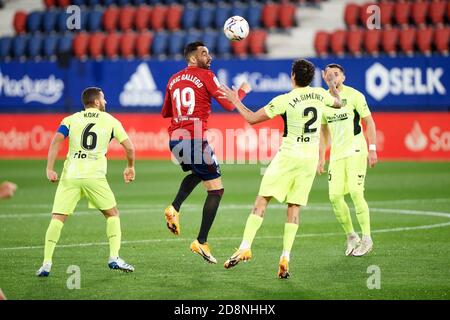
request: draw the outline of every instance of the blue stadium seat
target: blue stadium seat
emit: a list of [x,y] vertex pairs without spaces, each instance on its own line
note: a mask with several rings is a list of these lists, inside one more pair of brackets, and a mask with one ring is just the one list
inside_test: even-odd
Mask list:
[[168,54],[172,56],[172,57],[182,55],[184,47],[185,32],[183,31],[177,31],[172,33],[170,36],[168,48]]
[[42,54],[44,57],[49,58],[55,55],[58,41],[58,37],[55,35],[47,35],[44,39],[43,43]]
[[130,5],[132,4],[131,1],[132,0],[116,0],[117,5],[122,6]]
[[81,6],[86,5],[86,1],[84,0],[72,0],[71,3],[73,5]]
[[12,41],[12,37],[6,36],[1,38],[0,39],[0,60],[4,60],[7,57],[11,56]]
[[200,31],[193,29],[186,34],[184,41],[184,46],[185,46],[189,43],[191,43],[197,41],[202,41],[202,34]]
[[220,56],[226,56],[230,54],[231,49],[231,45],[230,40],[222,33],[224,32],[219,32],[219,36],[218,36],[216,53]]
[[166,54],[169,36],[168,36],[167,32],[162,31],[160,32],[156,32],[154,35],[152,46],[152,54],[160,56]]
[[57,21],[59,14],[59,12],[55,10],[49,10],[44,12],[42,22],[42,28],[43,32],[48,33],[55,31],[56,31],[56,27]]
[[27,56],[33,59],[37,58],[37,57],[41,56],[43,40],[43,37],[39,35],[33,35],[28,39],[27,46]]
[[254,28],[261,27],[261,25],[262,5],[260,3],[256,2],[251,2],[248,8],[246,20],[248,21],[250,28]]
[[218,38],[218,31],[212,30],[208,30],[204,32],[202,36],[201,41],[208,47],[210,54],[216,53],[217,42]]
[[41,30],[41,26],[43,14],[43,12],[39,11],[32,11],[32,12],[28,14],[26,23],[28,32],[36,32]]
[[100,0],[85,0],[86,4],[91,7],[93,7],[99,5],[100,5]]
[[71,52],[72,50],[73,33],[68,33],[64,35],[60,37],[59,37],[57,45],[57,53],[64,53]]
[[132,0],[132,1],[134,5],[134,6],[138,6],[141,5],[146,4],[146,1],[144,0]]
[[101,26],[102,22],[103,11],[97,9],[95,10],[91,10],[88,15],[87,28],[89,31],[93,32],[101,30]]
[[25,56],[27,43],[28,39],[28,36],[23,35],[19,35],[19,36],[14,37],[12,41],[12,56],[15,58],[20,58]]
[[201,6],[199,12],[198,27],[201,29],[205,29],[211,27],[214,19],[215,9],[215,7],[210,4],[206,3]]
[[219,4],[216,9],[216,14],[214,24],[216,29],[222,30],[225,22],[230,16],[230,6],[222,3],[219,3]]
[[103,6],[107,6],[105,7],[110,6],[116,4],[116,1],[114,0],[102,0],[102,2]]
[[198,13],[198,7],[195,6],[189,3],[184,8],[182,19],[182,25],[183,29],[188,29],[193,28],[197,25],[196,24]]
[[248,9],[248,5],[244,4],[240,2],[235,2],[232,7],[231,11],[230,16],[240,16],[245,18],[246,19],[247,19]]

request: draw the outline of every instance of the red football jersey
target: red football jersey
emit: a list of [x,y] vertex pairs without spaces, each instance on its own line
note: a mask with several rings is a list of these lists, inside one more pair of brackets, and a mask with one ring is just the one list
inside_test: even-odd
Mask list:
[[[207,121],[211,112],[211,97],[214,97],[224,109],[231,111],[235,108],[226,98],[220,98],[220,84],[214,73],[210,70],[192,66],[188,67],[175,74],[170,78],[166,87],[166,92],[161,114],[165,118],[172,118],[170,126],[168,130],[171,139],[177,140],[182,139],[193,138],[198,139],[204,137],[204,133],[207,128]],[[190,136],[181,138],[178,133],[172,137],[172,133],[178,129],[183,129],[189,132]],[[242,99],[245,95],[244,90],[239,90],[239,98]]]

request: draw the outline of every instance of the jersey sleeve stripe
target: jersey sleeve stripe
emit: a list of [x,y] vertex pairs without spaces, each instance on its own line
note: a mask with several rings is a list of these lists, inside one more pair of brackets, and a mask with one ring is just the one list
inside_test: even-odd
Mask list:
[[62,134],[66,138],[69,134],[69,128],[65,125],[60,125],[60,126],[57,131],[58,132]]

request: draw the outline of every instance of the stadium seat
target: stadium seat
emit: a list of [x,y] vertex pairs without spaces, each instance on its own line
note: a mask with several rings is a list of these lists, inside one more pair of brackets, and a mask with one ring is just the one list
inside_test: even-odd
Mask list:
[[58,39],[56,35],[46,35],[44,38],[42,46],[42,53],[43,57],[48,58],[54,57],[56,54],[57,50],[57,45]]
[[57,45],[57,53],[60,54],[66,54],[72,52],[73,42],[73,33],[68,33],[64,35],[60,37],[59,37]]
[[393,2],[389,1],[384,1],[380,3],[379,2],[380,12],[380,16],[381,14],[380,21],[381,25],[384,26],[388,24],[392,24],[395,5]]
[[67,19],[68,15],[65,10],[60,10],[58,14],[57,19],[56,26],[55,26],[57,31],[60,32],[64,32],[68,31],[67,26]]
[[315,35],[314,44],[314,48],[318,56],[323,57],[328,55],[328,52],[330,37],[329,33],[325,31],[317,31]]
[[41,30],[41,26],[43,14],[43,12],[39,11],[32,11],[32,12],[28,14],[26,24],[28,33],[29,32],[36,32]]
[[125,58],[133,58],[135,55],[135,51],[137,35],[133,32],[126,32],[128,33],[124,33],[120,39],[120,52],[122,57]]
[[344,15],[344,20],[347,27],[357,26],[359,23],[359,17],[360,7],[358,4],[352,3],[348,3],[345,8]]
[[103,11],[96,9],[95,10],[91,10],[88,15],[87,28],[90,32],[96,32],[101,30],[101,26],[102,22]]
[[218,55],[224,57],[229,56],[229,55],[231,51],[231,45],[230,40],[222,33],[224,32],[220,32],[219,35],[217,43],[217,49],[216,51]]
[[412,55],[414,52],[415,46],[416,32],[416,28],[406,27],[401,30],[400,29],[399,38],[399,43],[401,51],[404,53],[408,55]]
[[104,53],[107,58],[114,59],[118,57],[119,52],[120,34],[114,32],[112,33],[107,34],[104,44]]
[[188,3],[184,8],[183,14],[182,17],[182,23],[183,29],[187,30],[188,29],[194,28],[196,25],[198,13],[198,8],[190,3]]
[[87,4],[86,3],[89,1],[85,0],[87,1],[83,0],[71,0],[71,5],[83,6]]
[[206,3],[200,7],[199,14],[200,19],[198,19],[198,25],[199,29],[203,30],[211,27],[213,23],[215,14],[215,7],[210,4]]
[[360,56],[362,52],[362,46],[364,37],[364,33],[363,30],[356,28],[353,29],[346,32],[346,40],[348,51],[352,54],[356,56]]
[[428,13],[429,3],[425,1],[421,0],[416,0],[412,5],[412,19],[415,24],[419,26],[426,23],[426,21]]
[[441,25],[436,28],[434,35],[434,42],[437,52],[442,53],[440,54],[448,55],[449,51],[449,49],[450,27],[447,26],[445,27]]
[[222,30],[225,22],[230,16],[231,8],[227,5],[222,4],[224,3],[219,3],[217,6],[214,21],[214,25],[216,29],[221,30]]
[[27,43],[27,47],[26,52],[27,50],[27,56],[32,59],[35,59],[41,56],[42,47],[43,39],[41,35],[37,34],[30,37]]
[[18,35],[13,38],[12,43],[12,56],[15,58],[22,58],[25,56],[27,43],[28,39],[28,36],[24,35]]
[[70,4],[71,6],[71,0],[56,0],[58,6],[62,8],[65,8],[69,6]]
[[265,54],[267,50],[266,47],[267,31],[263,29],[256,29],[252,31],[247,39],[249,39],[249,52],[251,55],[258,56]]
[[146,0],[134,0],[132,1],[134,6],[140,6],[146,4]]
[[279,15],[280,4],[276,3],[272,3],[268,2],[263,6],[262,11],[262,22],[264,27],[268,29],[272,29],[276,27],[277,27]]
[[373,12],[373,10],[369,10],[369,12],[367,11],[370,6],[375,5],[377,4],[373,2],[367,2],[360,7],[359,17],[361,25],[365,28],[367,27],[368,23],[368,22],[373,23],[374,23],[374,19],[372,18]]
[[168,54],[173,57],[177,58],[178,57],[183,54],[182,53],[184,48],[184,42],[185,32],[183,31],[175,31],[170,34],[170,36],[168,44]]
[[145,5],[141,5],[136,11],[135,20],[135,26],[138,31],[142,31],[147,30],[149,25],[149,21],[151,17],[152,12],[152,8]]
[[56,6],[56,1],[54,0],[44,0],[45,7],[47,8],[51,8]]
[[330,44],[331,49],[332,53],[337,55],[340,56],[344,55],[345,51],[346,31],[344,30],[339,29],[331,33]]
[[433,25],[445,23],[444,22],[445,12],[446,10],[447,2],[450,9],[450,2],[446,1],[440,0],[434,0],[430,3],[429,12],[429,16],[431,21]]
[[121,8],[120,7],[118,22],[119,26],[120,27],[118,28],[124,32],[132,30],[134,22],[136,9],[134,7],[130,6],[125,6]]
[[157,5],[153,7],[152,13],[152,17],[150,21],[150,25],[152,29],[156,31],[160,31],[164,29],[165,27],[166,19],[168,8],[169,7],[161,5]]
[[[201,32],[196,29],[191,29],[186,33],[185,38],[184,46],[185,46],[189,43],[191,43],[197,41],[202,41],[203,34]],[[208,47],[210,50],[210,51],[212,50]]]
[[114,7],[108,7],[104,12],[102,19],[103,23],[103,26],[105,31],[110,32],[116,31],[120,12],[118,8]]
[[102,5],[105,7],[109,7],[115,4],[115,0],[102,0]]
[[73,52],[75,57],[79,59],[83,59],[87,57],[89,40],[90,37],[88,33],[84,32],[80,32],[75,35],[75,36],[73,40]]
[[381,38],[382,33],[381,30],[373,29],[371,30],[366,30],[364,34],[364,48],[367,53],[373,55],[378,55],[380,46]]
[[396,28],[386,27],[386,28],[382,30],[382,34],[381,45],[383,49],[384,52],[390,55],[395,55],[397,52],[397,47],[399,34],[399,30]]
[[0,38],[0,60],[6,60],[4,59],[11,56],[12,48],[12,40],[13,38],[9,36],[5,36]]
[[100,0],[85,0],[85,2],[88,6],[93,7],[97,6],[101,4]]
[[127,6],[131,4],[131,0],[116,0],[116,4],[119,6],[123,7]]
[[248,10],[249,6],[248,5],[241,2],[234,2],[231,9],[230,16],[240,16],[246,18],[247,18],[248,14]]
[[206,30],[201,37],[201,41],[206,45],[209,50],[210,54],[212,54],[216,52],[217,41],[218,37],[218,31],[212,30]]
[[296,25],[295,15],[296,9],[295,4],[285,2],[280,4],[279,13],[279,23],[281,28],[283,28],[287,29],[292,27]]
[[231,46],[234,56],[239,57],[246,57],[248,54],[249,41],[249,37],[246,38],[240,41],[235,41],[231,42]]
[[247,14],[246,18],[248,22],[251,29],[261,27],[261,25],[262,5],[260,3],[256,2],[250,2],[247,12]]
[[20,10],[15,12],[13,20],[13,26],[16,33],[17,34],[18,34],[26,32],[27,14],[25,11]]
[[172,31],[179,30],[181,27],[181,19],[183,15],[183,7],[177,4],[173,4],[169,6],[167,13],[167,17],[166,26],[168,30]]
[[59,15],[59,12],[55,10],[48,10],[43,13],[42,24],[42,31],[46,33],[49,33],[55,31],[56,29],[57,20]]
[[397,25],[405,25],[409,23],[410,16],[411,10],[411,3],[406,1],[407,0],[399,0],[399,1],[395,3],[394,12],[394,17]]
[[89,38],[88,47],[89,56],[93,58],[94,59],[98,59],[102,57],[103,55],[104,44],[106,37],[105,33],[100,32],[96,32],[96,33],[91,34]]
[[422,26],[417,31],[416,40],[418,51],[426,55],[430,55],[432,50],[431,46],[434,32],[434,28]]
[[151,32],[147,31],[142,31],[142,32],[138,34],[136,41],[136,53],[137,57],[142,58],[146,58],[150,57],[151,47],[152,43],[153,35]]
[[152,54],[157,56],[161,56],[166,54],[167,52],[168,41],[169,37],[167,33],[168,32],[161,31],[155,33],[153,39],[152,48]]

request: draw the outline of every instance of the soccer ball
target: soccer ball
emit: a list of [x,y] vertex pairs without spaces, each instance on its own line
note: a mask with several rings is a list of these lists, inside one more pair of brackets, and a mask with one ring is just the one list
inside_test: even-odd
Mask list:
[[226,20],[226,21],[224,25],[224,33],[227,38],[232,41],[240,41],[244,39],[248,36],[249,32],[249,27],[248,23],[243,17],[239,16],[233,16]]

